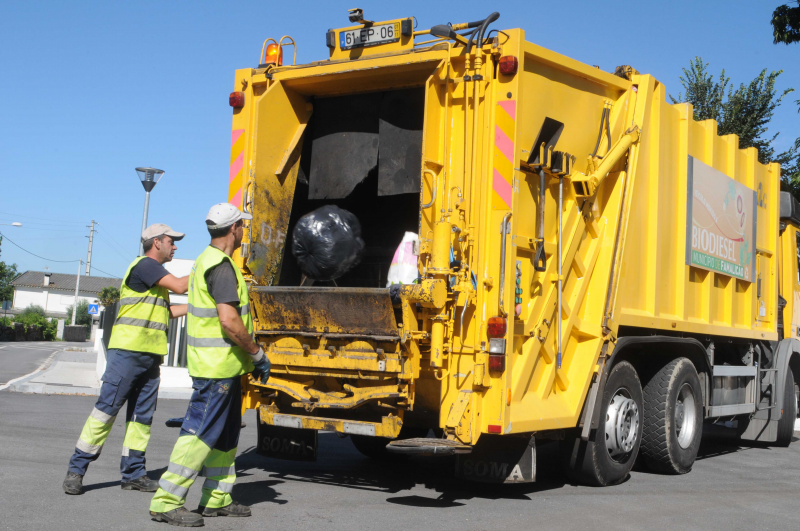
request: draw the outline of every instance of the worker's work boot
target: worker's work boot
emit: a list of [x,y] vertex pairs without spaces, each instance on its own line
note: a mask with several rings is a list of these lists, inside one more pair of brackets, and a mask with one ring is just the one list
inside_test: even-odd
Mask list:
[[79,495],[83,493],[83,487],[82,482],[83,476],[76,473],[68,472],[62,486],[65,493],[72,495]]
[[159,486],[158,482],[144,475],[134,480],[127,482],[122,482],[121,487],[124,490],[138,490],[144,492],[156,492]]
[[199,507],[202,512],[202,516],[207,517],[225,516],[236,517],[247,517],[251,516],[251,508],[234,501],[227,506],[218,508],[210,508],[202,506]]
[[161,513],[150,511],[151,518],[155,521],[168,523],[168,524],[181,527],[202,527],[204,523],[203,517],[197,513],[188,511],[185,507],[180,507],[178,508],[167,512]]

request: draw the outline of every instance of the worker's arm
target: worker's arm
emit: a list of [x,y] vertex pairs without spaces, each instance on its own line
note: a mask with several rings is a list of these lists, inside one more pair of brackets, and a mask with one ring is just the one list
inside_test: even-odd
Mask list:
[[250,356],[254,366],[252,373],[253,378],[263,384],[267,382],[269,376],[271,364],[261,348],[254,342],[251,335],[247,331],[235,305],[228,303],[222,303],[216,305],[221,325],[226,335],[247,352]]
[[171,274],[168,274],[162,278],[155,284],[168,289],[174,293],[179,294],[185,294],[188,290],[189,276],[177,277]]
[[219,321],[225,334],[248,353],[253,363],[253,378],[263,384],[268,382],[270,366],[269,360],[262,349],[257,345],[252,336],[248,333],[236,308],[233,304],[223,303],[225,304],[217,304],[217,312],[219,315]]
[[180,304],[176,305],[170,305],[169,310],[170,318],[176,318],[181,317],[186,315],[188,310],[188,305],[184,304]]
[[259,354],[260,348],[253,340],[251,334],[247,331],[241,318],[238,313],[237,309],[233,304],[224,303],[216,305],[221,325],[223,330],[228,337],[252,356]]

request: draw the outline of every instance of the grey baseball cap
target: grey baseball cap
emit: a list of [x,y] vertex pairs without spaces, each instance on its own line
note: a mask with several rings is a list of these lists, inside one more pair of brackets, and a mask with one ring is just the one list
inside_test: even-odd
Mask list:
[[142,242],[146,241],[150,239],[165,235],[172,237],[174,241],[178,241],[184,238],[185,234],[174,231],[172,228],[165,224],[158,223],[148,226],[142,233],[141,238]]

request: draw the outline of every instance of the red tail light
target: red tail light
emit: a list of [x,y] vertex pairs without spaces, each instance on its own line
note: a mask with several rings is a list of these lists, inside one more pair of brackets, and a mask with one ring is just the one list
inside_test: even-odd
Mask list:
[[505,337],[507,330],[507,322],[506,318],[502,317],[492,317],[488,319],[487,328],[487,334],[489,338],[501,338]]
[[265,57],[263,64],[273,64],[276,66],[282,66],[282,48],[277,44],[268,44]]
[[245,92],[232,92],[229,97],[229,102],[230,106],[236,108],[240,108],[244,106],[245,102]]
[[513,56],[502,56],[499,61],[499,69],[501,74],[508,75],[513,75],[517,73],[518,69],[518,61],[517,57]]
[[488,425],[488,433],[501,433],[502,429],[500,425]]
[[501,372],[505,371],[506,367],[506,357],[504,354],[500,355],[489,354],[489,370],[495,372]]

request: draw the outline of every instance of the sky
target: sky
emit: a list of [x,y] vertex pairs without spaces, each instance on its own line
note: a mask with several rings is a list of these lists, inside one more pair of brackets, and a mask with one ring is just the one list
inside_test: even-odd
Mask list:
[[[163,222],[186,234],[174,257],[194,259],[209,242],[204,217],[212,204],[226,201],[232,112],[227,100],[237,68],[256,67],[264,38],[291,35],[298,43],[298,64],[328,58],[324,35],[329,28],[348,26],[347,11],[353,0],[206,2],[199,1],[43,2],[0,2],[0,231],[5,237],[0,260],[17,264],[17,269],[75,273],[78,259],[86,259],[90,221],[98,222],[92,257],[92,275],[120,277],[137,253],[145,194],[133,168],[148,165],[167,172],[151,194],[149,223]],[[541,2],[501,0],[490,4],[501,16],[492,28],[525,28],[527,40],[607,71],[625,63],[654,76],[675,96],[682,90],[678,77],[693,58],[700,55],[716,75],[724,68],[734,84],[751,81],[762,69],[783,70],[776,88],[798,88],[777,111],[769,130],[781,133],[775,145],[777,153],[787,149],[800,134],[800,115],[795,100],[800,99],[800,45],[773,45],[770,18],[780,0],[580,1]],[[484,18],[488,14],[485,1],[437,2],[429,1],[379,2],[361,0],[366,19],[383,20],[415,16],[421,28]],[[34,257],[14,246],[11,241],[42,258]],[[22,228],[3,225],[20,221]]]

